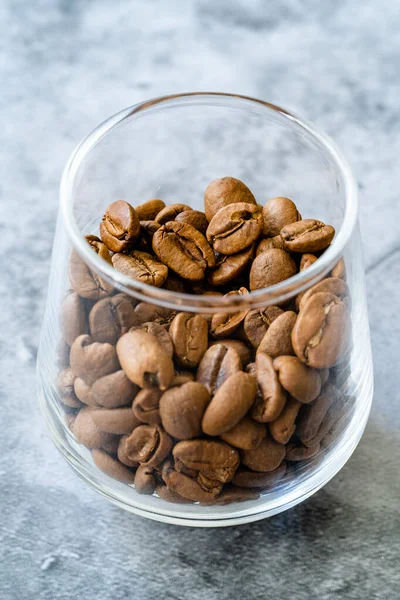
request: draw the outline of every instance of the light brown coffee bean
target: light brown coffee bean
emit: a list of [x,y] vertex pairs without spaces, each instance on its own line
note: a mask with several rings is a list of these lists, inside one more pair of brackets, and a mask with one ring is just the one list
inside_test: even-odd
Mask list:
[[163,286],[163,288],[173,292],[180,293],[188,293],[188,289],[185,281],[179,277],[171,273],[170,272]]
[[308,268],[317,261],[317,257],[313,254],[308,253],[304,253],[301,258],[300,263],[299,270],[300,272]]
[[160,287],[163,285],[168,275],[168,267],[146,252],[141,252],[133,249],[128,255],[117,253],[113,255],[112,262],[115,269],[136,280],[151,286]]
[[190,439],[200,435],[202,431],[201,426],[202,419],[206,408],[210,400],[210,394],[205,386],[196,382],[188,382],[178,387],[165,391],[160,400],[160,413],[162,425],[168,434],[175,438],[182,440]]
[[101,449],[105,451],[108,454],[112,454],[117,455],[119,445],[121,436],[115,435],[113,435],[112,439],[103,444]]
[[72,370],[69,368],[65,368],[59,372],[56,381],[56,385],[60,400],[67,406],[74,408],[80,408],[82,405],[78,399],[74,391],[74,384],[76,377]]
[[128,458],[132,461],[136,461],[149,467],[157,467],[167,456],[172,448],[172,440],[160,425],[141,425],[134,429],[132,433],[126,440],[126,453]]
[[316,436],[321,425],[331,405],[337,402],[343,403],[342,395],[336,387],[329,383],[326,383],[322,389],[321,392],[314,402],[308,405],[303,407],[299,416],[297,434],[301,440],[311,440]]
[[332,294],[321,292],[312,295],[303,307],[292,330],[292,343],[296,354],[300,360],[309,366],[320,369],[333,367],[345,352],[348,342],[348,336],[350,328],[350,320],[348,310],[342,300]]
[[222,178],[216,179],[207,186],[204,196],[204,202],[206,218],[210,222],[213,217],[221,208],[230,204],[241,202],[242,203],[248,203],[256,205],[256,201],[252,193],[246,185],[241,181],[232,177],[224,177]]
[[118,460],[123,464],[131,468],[135,468],[139,466],[139,462],[130,459],[127,454],[128,441],[129,437],[128,435],[123,435],[120,439],[118,448],[117,452]]
[[256,251],[256,255],[257,257],[264,252],[271,249],[279,249],[284,250],[283,241],[280,235],[278,235],[271,238],[265,238],[260,241],[257,246]]
[[180,504],[191,504],[191,501],[181,496],[166,485],[157,485],[155,491],[159,497],[161,499],[168,502]]
[[140,221],[140,230],[139,237],[135,245],[137,250],[151,254],[153,253],[152,246],[152,242],[155,232],[162,226],[154,220],[148,220],[146,221]]
[[215,257],[212,249],[204,236],[192,226],[186,223],[180,223],[175,221],[171,221],[162,226],[153,236],[153,250],[160,260],[177,274],[185,279],[192,281],[199,281],[204,279],[206,268],[211,268],[215,266]]
[[226,346],[222,344],[217,344],[208,348],[201,360],[197,369],[196,380],[207,388],[212,396],[215,392],[232,374],[242,370],[242,363],[239,355],[235,349]]
[[292,311],[285,311],[275,319],[266,332],[259,345],[258,352],[262,352],[274,358],[284,355],[294,355],[295,353],[292,345],[292,341],[291,337],[293,328],[297,318],[297,314]]
[[259,309],[253,310],[248,312],[244,320],[244,332],[248,341],[256,348],[258,348],[265,334],[274,321],[281,315],[283,314],[283,310],[276,306],[271,306],[260,310]]
[[324,292],[332,294],[344,301],[347,297],[348,299],[349,291],[347,284],[342,279],[334,277],[330,277],[322,280],[310,288],[306,291],[304,293],[299,303],[299,310],[301,311],[305,306],[307,302],[311,296],[317,293]]
[[154,220],[162,226],[168,222],[174,221],[177,216],[181,213],[185,211],[190,211],[193,209],[188,205],[180,203],[176,203],[168,205],[157,214]]
[[[210,331],[212,337],[219,339],[228,337],[233,334],[244,320],[248,312],[247,308],[234,313],[215,313],[212,318],[211,322]],[[238,296],[238,302],[240,302],[240,297],[245,296],[249,293],[247,289],[242,287],[237,290],[233,290],[227,293],[224,297],[229,297],[234,304],[235,300],[235,297]]]
[[110,374],[120,369],[120,367],[115,349],[111,344],[94,342],[90,335],[80,335],[73,343],[70,356],[71,368],[75,375],[79,377],[89,384],[93,384],[99,378]]
[[294,222],[299,221],[301,217],[294,202],[288,198],[284,197],[275,197],[270,200],[264,205],[263,212],[263,235],[266,237],[272,237],[278,235],[284,226]]
[[125,251],[132,247],[139,235],[140,229],[140,220],[134,208],[128,202],[119,200],[109,205],[107,208],[100,225],[100,235],[103,242],[110,251],[118,253]]
[[96,410],[89,407],[85,407],[80,410],[71,426],[71,429],[75,437],[79,443],[85,446],[89,449],[98,449],[108,442],[113,440],[112,434],[105,432],[98,427],[93,420],[93,414]]
[[251,412],[252,418],[259,422],[264,423],[273,421],[279,416],[283,409],[286,401],[286,393],[279,381],[278,376],[273,366],[273,360],[267,355],[262,352],[258,352],[256,359],[256,370],[258,383],[262,396],[258,396]]
[[259,446],[254,449],[241,451],[241,458],[243,464],[254,471],[267,472],[273,471],[278,468],[284,459],[286,450],[284,445],[277,442],[271,437],[268,434],[261,442]]
[[265,425],[257,422],[246,416],[245,416],[230,430],[220,436],[222,440],[239,449],[250,449],[258,447],[262,440],[266,434],[266,430]]
[[74,381],[74,391],[77,398],[83,403],[87,405],[95,408],[99,407],[98,403],[93,399],[92,392],[92,385],[86,383],[82,378],[76,377]]
[[257,384],[255,378],[248,374],[243,372],[237,372],[232,375],[219,387],[207,408],[203,417],[202,426],[204,433],[214,436],[223,434],[233,428],[243,417],[248,411],[254,402],[257,389]]
[[[343,415],[344,399],[342,395],[338,393],[331,404],[316,434],[311,438],[300,438],[303,444],[308,447],[313,447],[321,443],[322,447],[326,448],[327,446],[325,442],[326,438],[329,438],[329,435],[340,420],[341,416]],[[334,434],[331,439],[335,439]]]
[[135,479],[135,474],[124,466],[117,460],[112,457],[106,452],[100,449],[94,449],[92,452],[92,458],[97,467],[108,476],[121,482],[127,484],[133,484]]
[[335,234],[335,230],[331,225],[326,225],[322,222],[314,219],[305,219],[287,225],[283,227],[280,233],[286,249],[291,252],[312,253],[322,250],[328,247],[332,240]]
[[178,372],[176,371],[170,385],[171,388],[174,387],[180,386],[187,382],[194,381],[195,377],[194,373],[193,373],[189,371],[184,371]]
[[246,488],[269,488],[275,486],[285,476],[287,468],[284,461],[275,469],[268,472],[260,472],[252,471],[242,467],[238,469],[232,481],[235,485]]
[[319,452],[320,448],[320,444],[309,448],[301,444],[289,444],[286,448],[286,460],[290,462],[298,462],[309,459],[315,456]]
[[175,219],[176,221],[190,224],[204,235],[205,235],[208,226],[208,222],[204,213],[200,211],[189,209],[191,210],[186,210],[181,212],[177,215]]
[[71,346],[76,338],[80,335],[88,333],[88,323],[85,302],[77,293],[73,292],[67,295],[62,303],[61,310],[61,330],[64,340]]
[[234,349],[238,354],[241,360],[242,368],[244,368],[248,363],[252,361],[252,352],[250,348],[242,341],[234,339],[229,339],[223,338],[213,341],[211,341],[209,345],[211,347],[222,344],[229,349],[230,348]]
[[168,326],[173,319],[176,314],[176,312],[168,308],[160,306],[156,306],[145,302],[140,302],[135,308],[135,313],[138,318],[140,323],[146,323],[152,321],[154,321],[162,325]]
[[141,323],[140,325],[136,325],[131,328],[132,331],[139,329],[143,330],[157,338],[157,339],[160,344],[171,358],[172,358],[174,352],[174,348],[173,343],[171,337],[169,333],[165,327],[159,323],[155,321],[148,321],[150,322]]
[[149,221],[154,220],[161,210],[165,209],[165,203],[160,199],[151,199],[141,204],[135,208],[136,213],[140,221]]
[[297,357],[291,356],[281,356],[274,359],[273,365],[278,374],[280,383],[289,394],[301,402],[306,403],[312,402],[319,395],[321,388],[321,380],[318,370],[306,367]]
[[296,274],[296,264],[286,251],[276,249],[270,249],[260,254],[255,259],[252,264],[250,272],[250,289],[251,291],[268,287],[290,278]]
[[115,345],[119,337],[130,329],[139,320],[134,311],[134,306],[129,297],[122,293],[114,296],[107,297],[96,302],[90,312],[89,317],[90,333],[94,341],[104,343],[108,343]]
[[132,411],[131,407],[109,409],[103,408],[93,411],[92,418],[93,422],[103,431],[117,435],[130,434],[137,426],[142,425],[142,422],[136,418]]
[[127,378],[123,370],[118,370],[118,371],[100,378],[95,381],[91,387],[90,395],[94,404],[102,406],[106,408],[117,408],[131,403],[137,393],[139,388]]
[[232,485],[224,486],[222,493],[217,497],[210,501],[201,501],[199,505],[204,506],[218,505],[223,506],[235,503],[258,499],[260,495],[259,493],[251,489],[247,489]]
[[137,419],[147,424],[152,424],[156,425],[161,423],[161,419],[159,409],[159,403],[162,393],[160,389],[155,387],[141,390],[134,399],[132,406],[133,412]]
[[227,255],[237,254],[250,246],[257,240],[261,233],[262,223],[262,214],[257,205],[242,203],[235,203],[221,208],[214,216],[209,224],[206,234],[208,240],[216,252]]
[[216,498],[221,491],[223,484],[217,481],[196,477],[196,479],[190,477],[180,472],[177,472],[170,463],[169,465],[164,467],[162,473],[163,478],[169,488],[180,495],[194,502],[205,501]]
[[302,403],[293,398],[289,398],[286,403],[284,408],[278,418],[269,424],[269,430],[272,437],[278,442],[286,445],[294,433],[296,429],[295,421],[302,405]]
[[[88,299],[97,300],[103,298],[108,295],[113,291],[113,286],[105,280],[100,277],[97,273],[89,268],[79,255],[76,250],[72,250],[69,263],[69,276],[70,284],[73,290],[82,297]],[[110,265],[112,265],[111,258],[108,249],[97,237],[88,235],[84,237],[93,250]]]
[[169,331],[174,347],[174,352],[177,363],[182,366],[192,368],[198,365],[208,346],[208,326],[207,322],[202,316],[191,313],[185,313],[183,312],[176,315],[170,326]]
[[337,277],[346,280],[346,269],[344,260],[342,257],[330,273],[331,277]]
[[119,360],[124,371],[128,378],[142,388],[157,387],[163,390],[168,388],[174,374],[174,370],[173,361],[156,337],[141,329],[131,330],[119,339],[116,347]]
[[142,495],[151,495],[155,491],[156,485],[156,479],[154,474],[154,470],[150,467],[144,465],[140,465],[137,470],[135,476],[135,488],[138,493]]
[[217,255],[215,268],[211,271],[208,277],[208,282],[212,285],[220,286],[235,280],[240,276],[251,260],[253,253],[253,247],[251,246],[240,253],[228,256],[221,254]]
[[173,455],[175,460],[180,462],[189,469],[201,472],[205,477],[225,483],[231,481],[239,465],[239,456],[238,451],[222,441],[199,439],[201,440],[190,440],[178,442],[173,449]]

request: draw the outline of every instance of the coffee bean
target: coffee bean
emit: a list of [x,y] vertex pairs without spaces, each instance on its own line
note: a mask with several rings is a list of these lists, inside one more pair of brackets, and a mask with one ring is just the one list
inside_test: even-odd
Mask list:
[[125,251],[132,247],[138,237],[140,229],[140,220],[134,208],[128,203],[122,200],[118,200],[108,206],[102,220],[100,227],[100,235],[102,240],[109,250],[117,253]]
[[212,268],[215,264],[215,257],[213,251],[204,236],[192,226],[186,223],[182,223],[171,221],[162,226],[153,236],[153,250],[160,260],[162,262],[180,276],[191,281],[199,281],[204,279],[206,268]]
[[291,311],[285,311],[276,318],[270,326],[262,339],[258,348],[258,352],[262,352],[274,358],[284,355],[294,355],[295,353],[293,349],[291,337],[293,328],[297,318],[296,312]]
[[135,416],[132,411],[131,407],[127,407],[123,408],[119,408],[109,409],[103,408],[93,411],[92,416],[92,421],[103,431],[117,435],[130,434],[134,429],[134,428],[142,424]]
[[173,455],[174,459],[179,461],[188,468],[196,471],[200,471],[205,477],[225,483],[230,481],[233,477],[239,465],[239,455],[236,449],[225,443],[220,441],[208,440],[201,439],[199,440],[190,440],[178,442],[173,449]]
[[253,255],[253,248],[252,246],[236,254],[229,256],[220,254],[216,256],[216,267],[209,273],[208,280],[210,284],[218,286],[224,285],[238,278],[247,266]]
[[181,213],[185,211],[190,211],[193,209],[185,204],[178,203],[172,204],[167,206],[160,211],[154,218],[155,221],[161,225],[163,225],[169,222],[174,221],[177,216]]
[[134,483],[135,479],[135,474],[124,466],[117,460],[113,458],[106,452],[100,449],[96,449],[92,451],[93,461],[100,470],[110,477],[128,485]]
[[160,413],[162,424],[167,433],[173,437],[182,440],[193,438],[201,434],[201,424],[204,412],[210,400],[210,394],[205,386],[196,382],[188,382],[178,387],[165,391],[160,400]]
[[182,385],[187,382],[194,381],[195,377],[193,373],[189,371],[183,371],[179,372],[175,372],[175,374],[170,384],[170,387],[176,387]]
[[342,279],[334,277],[330,277],[322,280],[310,288],[306,291],[304,293],[299,303],[299,310],[301,311],[305,306],[309,298],[313,295],[317,293],[324,292],[332,294],[344,301],[347,297],[348,299],[349,290],[347,285]]
[[301,258],[300,262],[299,271],[302,271],[308,268],[317,261],[317,257],[313,254],[308,253],[304,253]]
[[250,289],[251,291],[271,286],[292,277],[296,274],[296,266],[293,260],[286,251],[276,249],[270,249],[260,254],[254,259],[250,272]]
[[285,457],[285,446],[277,442],[271,437],[269,435],[263,439],[258,447],[254,449],[241,451],[241,458],[243,464],[254,471],[268,472],[273,471],[279,467]]
[[[210,332],[213,337],[218,339],[227,337],[233,334],[239,326],[244,320],[248,312],[248,308],[235,313],[215,313],[213,316],[211,321]],[[227,293],[224,297],[232,298],[232,302],[234,302],[236,296],[244,296],[249,293],[247,289],[242,287],[238,290],[233,290]]]
[[140,325],[136,325],[131,328],[132,331],[140,329],[156,337],[160,344],[171,358],[172,358],[174,352],[174,348],[173,343],[171,337],[169,333],[165,327],[159,323],[155,321],[148,321],[150,322],[141,323]]
[[134,311],[134,306],[129,297],[124,294],[118,294],[100,300],[94,305],[90,312],[89,317],[90,333],[94,341],[104,343],[116,344],[119,337],[130,329],[139,320]]
[[151,199],[134,208],[140,221],[149,221],[154,220],[157,215],[165,208],[165,204],[162,200],[158,199]]
[[127,453],[129,445],[128,441],[130,436],[124,434],[120,439],[118,448],[117,453],[118,458],[121,463],[131,468],[135,468],[139,466],[139,462],[136,460],[132,460],[129,458]]
[[108,440],[103,444],[101,449],[105,451],[108,454],[112,454],[117,455],[119,445],[121,436],[117,435],[113,435],[112,439]]
[[181,496],[194,502],[210,500],[216,498],[221,491],[223,484],[217,481],[207,479],[205,480],[194,479],[182,473],[176,471],[171,464],[163,468],[163,478],[169,488]]
[[172,310],[165,307],[160,306],[156,306],[145,302],[140,302],[135,308],[135,313],[138,318],[140,323],[148,323],[146,322],[154,321],[162,325],[168,326],[174,317],[176,312]]
[[90,395],[94,404],[102,406],[106,408],[117,408],[131,403],[137,393],[139,388],[127,378],[123,370],[119,370],[111,374],[102,377],[96,380],[91,387]]
[[88,325],[85,302],[77,293],[73,292],[67,295],[62,303],[61,310],[61,329],[63,337],[67,343],[71,346],[76,338],[80,335],[88,333]]
[[282,444],[287,444],[294,433],[296,429],[295,421],[302,405],[303,404],[294,398],[289,398],[286,403],[283,410],[280,414],[278,418],[269,424],[269,429],[270,433],[275,440],[276,441]]
[[144,495],[152,495],[156,487],[156,479],[154,475],[154,470],[150,467],[144,465],[140,465],[137,470],[135,476],[135,488],[138,493]]
[[256,401],[251,412],[252,418],[259,422],[264,423],[273,421],[279,416],[283,409],[286,401],[286,394],[280,382],[277,374],[273,366],[273,360],[267,355],[258,351],[256,359],[256,371],[258,384],[261,392],[261,396],[257,396]]
[[209,347],[203,356],[199,364],[196,377],[197,382],[201,383],[207,388],[211,395],[214,395],[215,391],[233,374],[242,370],[242,362],[239,355],[235,349],[222,344],[219,344]]
[[180,293],[188,293],[188,289],[186,284],[184,280],[173,274],[169,273],[168,277],[164,283],[163,288],[173,292]]
[[176,315],[170,326],[169,331],[174,347],[174,353],[177,361],[181,366],[192,368],[198,365],[208,346],[208,325],[206,320],[201,316],[183,312]]
[[245,416],[231,429],[220,436],[222,440],[239,449],[250,449],[258,447],[262,440],[266,434],[266,430],[265,425],[257,422],[246,416]]
[[205,506],[216,505],[225,506],[234,503],[242,502],[251,500],[255,500],[259,498],[259,493],[255,491],[250,489],[246,489],[236,486],[230,485],[226,485],[220,495],[214,499],[210,501],[201,501],[199,505]]
[[59,372],[56,381],[56,385],[60,400],[66,405],[72,408],[78,408],[83,407],[81,403],[78,399],[74,391],[74,383],[76,376],[70,368],[66,368]]
[[162,391],[155,387],[141,390],[134,399],[132,406],[133,412],[137,419],[147,424],[161,424],[161,419],[159,409],[159,402],[162,395]]
[[284,226],[300,220],[301,216],[297,210],[297,208],[293,201],[285,197],[276,197],[268,201],[263,208],[263,235],[266,237],[272,237],[278,235]]
[[250,246],[257,240],[261,233],[262,223],[262,214],[257,205],[242,203],[235,203],[221,208],[213,217],[207,229],[207,239],[213,247],[215,251],[227,255],[237,254]]
[[222,344],[227,348],[231,348],[235,350],[238,354],[241,360],[242,368],[244,368],[248,363],[252,361],[252,352],[250,348],[243,342],[239,340],[222,338],[214,341],[211,341],[209,345],[211,347]]
[[176,221],[190,224],[204,235],[205,235],[208,226],[208,222],[204,213],[199,211],[190,209],[191,210],[186,210],[181,212],[177,215],[175,219]]
[[346,280],[346,269],[344,260],[342,257],[330,273],[331,277],[337,277]]
[[152,255],[152,242],[155,232],[162,226],[154,220],[148,220],[146,221],[140,221],[140,229],[139,238],[136,243],[136,249],[139,251],[145,252]]
[[92,385],[86,383],[82,378],[76,377],[74,381],[74,392],[77,398],[83,403],[87,405],[95,408],[99,407],[98,403],[93,399],[92,392]]
[[325,439],[338,422],[343,414],[344,400],[343,396],[339,393],[338,393],[331,404],[318,430],[314,437],[305,439],[305,438],[300,439],[304,445],[308,447],[313,447],[322,442],[325,448]]
[[145,252],[140,252],[135,250],[126,255],[117,253],[113,255],[112,260],[115,269],[132,278],[143,283],[157,287],[161,287],[164,283],[168,274],[168,268],[162,263],[154,259],[153,256]]
[[321,369],[333,367],[340,359],[346,349],[350,327],[350,322],[348,310],[342,300],[330,293],[319,292],[312,295],[303,307],[297,319],[292,332],[292,343],[296,354],[300,360],[309,366]]
[[104,444],[113,439],[112,434],[105,432],[98,427],[93,420],[93,414],[96,410],[86,406],[79,411],[71,427],[73,433],[79,443],[85,446],[89,449],[100,449]]
[[298,462],[309,459],[315,456],[319,452],[320,448],[320,444],[309,448],[301,444],[288,444],[286,450],[286,460],[290,462]]
[[253,195],[247,186],[241,181],[232,177],[224,177],[215,180],[210,183],[207,188],[204,195],[204,202],[206,218],[210,222],[216,213],[222,208],[230,204],[241,202],[256,205],[256,201]]
[[297,434],[301,440],[311,440],[316,436],[321,425],[329,409],[334,402],[343,402],[341,394],[338,389],[328,382],[322,389],[321,392],[314,402],[306,406],[304,406],[299,416]]
[[265,334],[273,322],[283,313],[282,309],[276,306],[271,306],[260,310],[256,309],[248,312],[244,320],[244,330],[247,340],[256,348],[259,346]]
[[256,250],[256,256],[258,256],[264,252],[271,249],[278,249],[285,250],[283,245],[283,241],[280,235],[276,235],[275,237],[262,239],[258,244]]
[[182,504],[191,504],[191,501],[181,496],[176,492],[171,489],[166,485],[157,485],[155,491],[159,497],[161,499],[168,502]]
[[[72,250],[69,263],[69,278],[72,289],[82,297],[94,300],[98,300],[110,294],[113,290],[113,286],[105,280],[98,276],[97,273],[89,268],[79,255],[76,250]],[[106,246],[95,236],[86,236],[86,239],[93,250],[110,265],[112,265],[110,254]]]
[[116,371],[120,368],[116,352],[114,346],[107,343],[103,343],[94,342],[90,335],[80,335],[74,342],[71,348],[70,362],[72,370],[76,376],[82,378],[87,384],[92,384],[99,378],[110,374]]
[[277,468],[268,472],[262,472],[252,471],[242,467],[238,469],[232,481],[235,485],[246,488],[270,488],[276,485],[280,481],[282,480],[286,473],[287,468],[285,462],[281,462]]
[[249,374],[242,372],[237,372],[232,375],[219,387],[207,408],[203,417],[202,426],[204,433],[214,436],[223,434],[233,428],[249,410],[255,399],[257,388],[256,380]]
[[306,366],[297,357],[291,356],[280,356],[274,360],[273,364],[274,368],[278,373],[280,383],[289,394],[301,402],[306,403],[312,402],[319,395],[321,388],[321,381],[320,376],[317,370]]
[[172,449],[172,440],[160,425],[141,425],[134,429],[132,433],[126,440],[126,453],[128,458],[133,461],[136,461],[148,467],[155,467],[163,461]]
[[326,225],[320,221],[313,219],[305,219],[284,226],[280,233],[286,249],[291,252],[312,253],[322,250],[328,247],[332,240],[335,234],[334,228],[330,225]]

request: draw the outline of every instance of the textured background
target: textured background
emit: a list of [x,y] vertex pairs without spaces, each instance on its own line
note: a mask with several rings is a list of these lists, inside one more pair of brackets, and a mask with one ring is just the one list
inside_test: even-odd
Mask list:
[[[397,378],[400,330],[397,316],[400,298],[399,226],[400,82],[397,69],[400,61],[399,4],[390,0],[320,2],[316,0],[135,0],[35,0],[2,0],[0,4],[0,82],[1,88],[0,167],[0,295],[3,303],[0,313],[0,434],[0,599],[5,600],[123,600],[186,600],[287,599],[306,600],[385,600],[398,597],[400,540],[399,503],[400,403]],[[271,520],[224,530],[192,530],[150,522],[120,511],[84,486],[53,448],[36,407],[35,361],[44,304],[57,205],[58,183],[67,157],[80,138],[111,113],[148,97],[187,90],[233,91],[279,102],[318,123],[338,141],[355,169],[361,191],[361,223],[364,242],[376,381],[375,401],[367,431],[351,460],[336,478],[307,502]]]

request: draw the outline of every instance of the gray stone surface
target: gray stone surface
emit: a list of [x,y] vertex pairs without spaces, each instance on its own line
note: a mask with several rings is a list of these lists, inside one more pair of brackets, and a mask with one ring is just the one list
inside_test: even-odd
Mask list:
[[[398,67],[400,58],[399,5],[391,0],[321,2],[316,0],[169,0],[87,0],[1,0],[0,73],[1,90],[0,165],[0,273],[1,446],[0,455],[0,599],[5,600],[123,600],[178,600],[287,599],[306,600],[389,600],[399,596],[400,399],[397,379],[400,331],[397,315],[400,300],[399,189],[400,120]],[[267,521],[221,530],[190,530],[143,520],[111,506],[76,477],[51,444],[36,406],[35,365],[57,207],[58,184],[64,163],[77,141],[112,112],[149,97],[188,90],[232,91],[280,102],[314,121],[334,136],[356,170],[361,192],[361,221],[365,252],[376,383],[374,406],[366,433],[349,463],[323,490],[297,508]]]

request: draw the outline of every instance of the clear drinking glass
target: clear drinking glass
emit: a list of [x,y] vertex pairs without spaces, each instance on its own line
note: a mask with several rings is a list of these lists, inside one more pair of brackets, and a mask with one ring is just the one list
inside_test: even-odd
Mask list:
[[[72,154],[62,177],[60,210],[55,237],[47,303],[38,357],[38,387],[41,406],[54,443],[71,466],[88,484],[117,505],[148,518],[182,525],[223,526],[247,522],[267,517],[288,509],[313,494],[338,472],[353,452],[364,430],[370,409],[373,390],[372,367],[363,267],[358,221],[357,190],[349,166],[332,141],[313,126],[281,108],[256,99],[227,94],[195,93],[159,98],[133,106],[110,118],[86,138]],[[97,468],[92,459],[91,451],[78,444],[68,425],[82,404],[75,402],[70,388],[62,397],[57,380],[62,369],[68,366],[69,346],[65,339],[65,315],[72,306],[63,302],[69,289],[68,266],[72,249],[77,252],[88,269],[103,281],[104,294],[123,292],[135,302],[147,302],[159,307],[205,315],[266,307],[291,300],[329,275],[339,262],[336,273],[346,278],[349,292],[347,301],[351,317],[348,329],[350,344],[339,365],[329,370],[329,380],[341,393],[340,409],[328,415],[321,425],[324,432],[318,451],[305,461],[287,463],[286,475],[262,489],[259,498],[229,505],[202,506],[196,503],[182,504],[168,502],[155,495],[139,495],[133,486],[112,479]],[[261,205],[274,196],[286,196],[293,199],[304,218],[315,218],[335,226],[336,234],[333,243],[312,266],[283,282],[234,299],[214,296],[189,295],[152,287],[129,278],[116,270],[93,251],[84,239],[85,234],[96,234],[106,206],[121,197],[135,206],[151,198],[162,198],[166,204],[180,202],[202,211],[204,190],[210,181],[229,174],[245,182]],[[76,332],[69,331],[67,337],[88,332],[85,315],[81,323],[75,318]],[[119,439],[114,435],[105,449],[113,456]],[[85,298],[82,302],[87,314],[96,301]],[[339,273],[342,259],[347,274]]]

